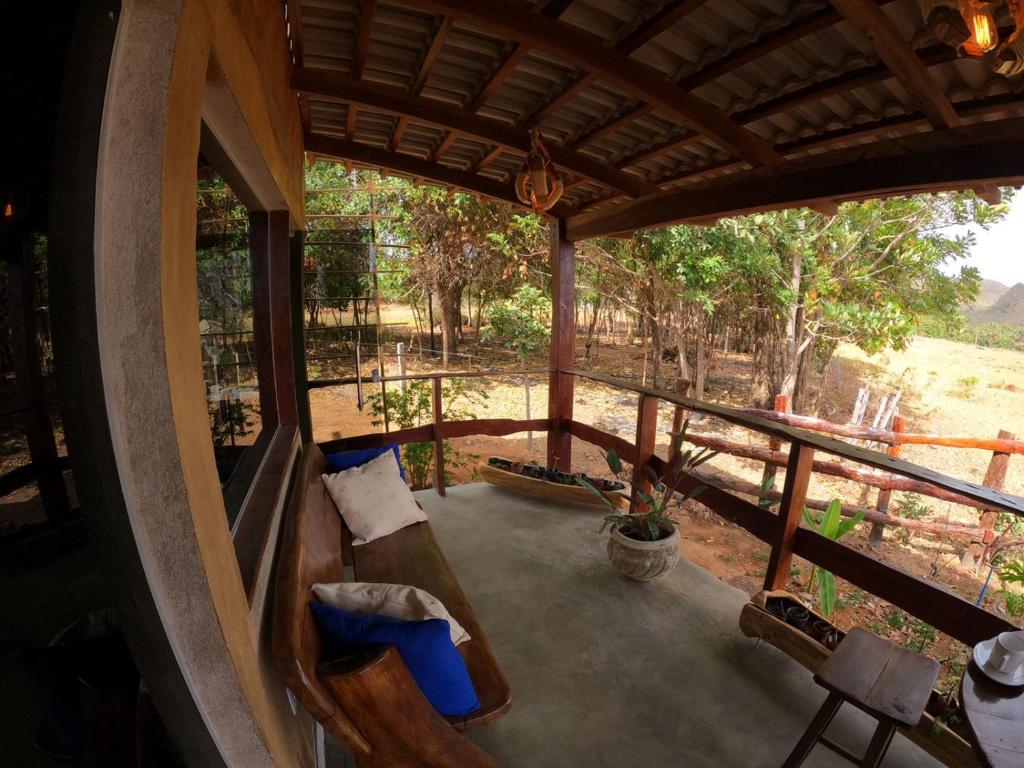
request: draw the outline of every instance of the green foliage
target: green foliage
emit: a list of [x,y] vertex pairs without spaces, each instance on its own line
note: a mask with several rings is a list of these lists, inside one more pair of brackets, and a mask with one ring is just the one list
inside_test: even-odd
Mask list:
[[[385,397],[378,391],[367,396],[374,418],[373,423],[377,427],[383,425],[386,411],[388,424],[405,429],[433,422],[433,385],[431,380],[413,380],[407,382],[407,389],[396,388],[388,389]],[[469,407],[488,399],[488,394],[481,389],[470,389],[462,378],[452,378],[446,380],[442,388],[442,402],[444,406],[442,413],[444,420],[464,420],[476,418]],[[409,443],[402,446],[403,464],[414,490],[429,487],[433,476],[435,455],[433,442]],[[478,457],[458,451],[450,440],[443,440],[443,452],[446,479],[450,477],[451,470],[465,466]]]
[[[660,477],[648,466],[644,469],[652,489],[648,492],[642,484],[632,484],[633,491],[644,509],[635,513],[622,513],[612,501],[584,477],[577,477],[577,483],[588,489],[602,500],[613,513],[605,517],[601,532],[609,528],[620,530],[623,534],[642,541],[656,541],[664,537],[664,531],[676,524],[670,516],[671,511],[699,495],[706,489],[706,485],[696,484],[681,495],[675,488],[689,478],[692,471],[719,453],[703,448],[695,453],[692,449],[682,452],[682,447],[688,426],[688,420],[673,441],[670,452],[673,457],[664,475]],[[626,480],[621,459],[613,449],[604,456],[609,469],[616,478]]]
[[920,620],[914,620],[909,629],[909,635],[905,643],[905,646],[919,653],[924,654],[930,646],[937,642],[939,638],[939,633],[934,627]]
[[543,348],[550,337],[550,302],[540,290],[529,284],[520,286],[509,299],[491,308],[489,315],[490,326],[482,332],[483,340],[489,341],[496,337],[500,338],[506,346],[512,349],[520,362],[524,362],[532,354]]
[[[833,541],[838,541],[863,520],[865,513],[862,511],[852,517],[843,521],[841,500],[837,498],[831,501],[821,518],[814,518],[808,508],[804,508],[804,520],[813,531]],[[815,566],[812,571],[807,591],[814,594],[816,584],[821,615],[828,617],[834,613],[836,602],[836,586],[834,574],[819,566]]]
[[[1024,588],[1024,561],[1015,560],[1004,563],[1000,568],[999,577],[1004,585],[1015,585]],[[1003,590],[999,593],[1003,598],[1006,609],[1009,614],[1019,618],[1024,617],[1024,594],[1008,590]]]
[[888,626],[897,630],[903,630],[907,624],[907,619],[905,614],[897,608],[894,608],[887,613],[885,618]]
[[900,502],[897,507],[897,515],[906,519],[920,520],[933,515],[934,509],[923,502],[922,497],[916,494],[908,493],[902,493]]
[[252,418],[259,413],[258,407],[251,403],[237,399],[228,400],[208,400],[208,413],[210,421],[212,438],[214,446],[235,445],[236,439],[252,434],[256,421]]

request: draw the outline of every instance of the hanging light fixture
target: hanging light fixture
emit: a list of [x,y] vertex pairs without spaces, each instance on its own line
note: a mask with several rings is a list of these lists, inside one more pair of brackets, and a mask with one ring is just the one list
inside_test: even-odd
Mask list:
[[970,56],[979,57],[992,50],[998,44],[998,34],[994,17],[989,4],[980,0],[959,0],[959,10],[970,32],[970,37],[962,46],[964,52]]
[[554,170],[549,154],[541,141],[539,132],[535,129],[531,134],[531,147],[523,167],[516,178],[515,189],[518,199],[525,204],[531,206],[536,213],[543,214],[552,208],[559,201],[564,189],[563,183]]

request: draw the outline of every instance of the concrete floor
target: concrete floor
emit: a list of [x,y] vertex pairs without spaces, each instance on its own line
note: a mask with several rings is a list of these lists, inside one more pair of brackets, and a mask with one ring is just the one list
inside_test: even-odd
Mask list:
[[[472,738],[508,768],[586,768],[779,766],[823,700],[824,692],[813,683],[810,673],[771,646],[744,637],[737,627],[739,613],[748,596],[683,560],[669,576],[653,584],[639,584],[618,576],[606,561],[599,509],[548,505],[479,483],[450,488],[445,499],[428,490],[417,495],[512,684],[513,708],[503,719],[472,733]],[[860,754],[867,746],[874,721],[850,707],[844,707],[828,734]],[[898,735],[884,763],[886,767],[940,765]],[[849,765],[819,744],[805,764],[811,768]]]

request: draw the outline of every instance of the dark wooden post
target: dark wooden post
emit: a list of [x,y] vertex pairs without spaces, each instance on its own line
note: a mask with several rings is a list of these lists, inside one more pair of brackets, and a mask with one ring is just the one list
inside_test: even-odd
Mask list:
[[637,489],[642,489],[650,494],[652,485],[645,471],[647,465],[650,459],[654,454],[656,441],[659,398],[652,395],[640,394],[638,404],[636,438],[637,456],[632,471],[633,492],[631,498],[630,511],[634,513],[645,511],[647,506],[638,499]]
[[[770,462],[766,462],[764,467],[762,476],[761,487],[767,490],[774,490],[776,481],[777,471],[777,467]],[[775,396],[774,410],[778,413],[786,413],[789,409],[789,399],[787,395],[779,394]],[[781,450],[781,440],[775,436],[769,436],[769,448],[772,452]],[[762,502],[771,497],[766,496],[758,500]]]
[[802,518],[813,464],[814,449],[798,441],[792,441],[776,528],[764,584],[766,590],[783,589],[787,584],[793,556],[793,545],[796,532]]
[[24,233],[21,239],[21,255],[16,254],[8,264],[8,299],[11,322],[12,348],[20,410],[32,465],[46,516],[50,522],[59,522],[69,512],[69,502],[57,451],[36,342],[35,288],[34,260],[31,235]]
[[433,379],[433,417],[435,460],[435,488],[439,496],[446,496],[446,489],[444,455],[443,418],[442,387],[442,378],[436,375]]
[[[975,568],[979,567],[984,561],[987,548],[994,538],[993,531],[998,518],[998,513],[991,510],[982,510],[980,517],[980,523],[984,533],[983,542],[972,542],[965,553],[964,560],[965,564]],[[993,452],[983,482],[984,486],[998,490],[1004,489],[1010,454],[999,452]],[[1016,440],[1016,435],[1006,430],[999,430],[998,439]]]
[[[881,488],[878,494],[876,505],[878,511],[883,514],[887,514],[891,500],[892,490],[888,488]],[[873,544],[882,542],[885,527],[884,523],[874,523],[870,531],[870,540]],[[904,417],[895,414],[892,423],[892,431],[897,436],[905,431],[906,421]],[[898,457],[900,450],[900,445],[897,441],[887,448],[887,455],[894,458]]]
[[297,425],[298,419],[296,377],[291,320],[292,315],[290,279],[293,271],[289,239],[289,215],[287,211],[261,212],[250,212],[250,247],[253,289],[253,325],[260,397],[262,429],[284,425]]
[[571,436],[565,425],[573,417],[574,376],[563,372],[573,368],[575,353],[575,244],[565,239],[565,220],[555,219],[550,222],[550,261],[552,273],[552,324],[551,331],[548,417],[550,421],[547,443],[547,467],[567,472],[571,472]]
[[305,317],[304,292],[304,233],[300,231],[293,235],[290,242],[290,290],[292,349],[298,418],[298,424],[303,444],[313,442],[306,359]]

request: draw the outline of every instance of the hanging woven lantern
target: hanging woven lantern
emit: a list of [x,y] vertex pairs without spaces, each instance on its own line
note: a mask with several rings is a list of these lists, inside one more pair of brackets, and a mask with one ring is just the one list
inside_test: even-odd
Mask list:
[[534,130],[531,135],[531,148],[523,167],[516,179],[515,184],[516,196],[525,204],[531,206],[536,213],[543,214],[552,208],[559,200],[563,192],[563,183],[554,170],[550,157],[540,138],[539,132]]

